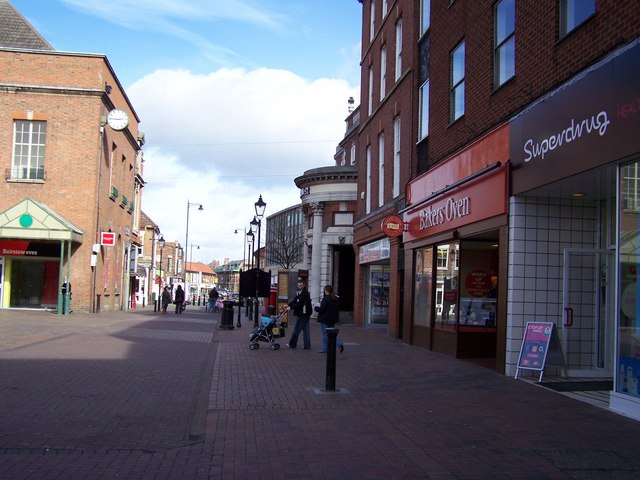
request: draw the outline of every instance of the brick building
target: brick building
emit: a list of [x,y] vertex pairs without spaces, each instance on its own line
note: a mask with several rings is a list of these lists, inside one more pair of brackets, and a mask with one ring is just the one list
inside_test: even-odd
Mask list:
[[4,178],[0,192],[0,306],[4,308],[51,308],[60,312],[114,310],[129,308],[135,296],[136,261],[140,244],[137,231],[141,190],[144,184],[142,173],[142,154],[143,136],[138,130],[139,118],[105,56],[55,51],[6,0],[0,2],[0,157],[3,163]]
[[356,259],[354,317],[355,324],[365,325],[386,324],[390,335],[403,337],[404,304],[400,301],[403,278],[402,243],[398,237],[387,237],[381,226],[386,216],[395,215],[405,206],[405,186],[417,169],[415,162],[415,105],[417,74],[415,60],[417,17],[416,2],[409,0],[387,1],[376,0],[363,2],[361,74],[361,91],[358,140],[356,153],[358,172],[358,189],[353,239]]
[[[375,56],[392,37],[389,24],[403,18],[403,45],[412,45],[414,55],[402,57],[404,71],[413,72],[411,138],[409,144],[408,182],[401,182],[405,205],[395,205],[405,227],[397,247],[388,239],[390,263],[397,249],[402,278],[389,277],[389,335],[401,335],[404,341],[461,358],[486,358],[486,364],[506,374],[538,374],[520,355],[531,321],[551,326],[559,338],[556,354],[546,370],[576,377],[601,377],[614,379],[610,408],[640,418],[640,343],[638,339],[636,274],[638,267],[638,166],[640,159],[640,84],[640,4],[636,1],[575,0],[499,1],[456,0],[449,2],[364,0],[360,151],[358,161],[365,206],[355,225],[360,250],[369,238],[378,240],[377,223],[388,211],[380,207],[378,171],[388,171],[381,168],[375,133],[389,123],[383,113],[385,104],[376,105],[382,55]],[[360,321],[366,322],[366,296]],[[378,210],[367,211],[369,198]],[[392,108],[402,113],[400,99]],[[393,320],[397,310],[402,326]],[[411,22],[414,32],[404,29]]]

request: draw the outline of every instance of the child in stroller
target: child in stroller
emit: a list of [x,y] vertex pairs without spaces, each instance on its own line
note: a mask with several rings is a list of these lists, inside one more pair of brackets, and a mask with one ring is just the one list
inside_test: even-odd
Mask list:
[[279,315],[273,316],[261,315],[261,325],[253,329],[249,337],[249,349],[254,350],[259,348],[259,342],[266,342],[270,344],[269,348],[272,350],[278,350],[281,346],[274,341],[278,338],[283,338],[285,335],[285,330],[286,322],[281,322],[280,319],[286,310],[282,309]]

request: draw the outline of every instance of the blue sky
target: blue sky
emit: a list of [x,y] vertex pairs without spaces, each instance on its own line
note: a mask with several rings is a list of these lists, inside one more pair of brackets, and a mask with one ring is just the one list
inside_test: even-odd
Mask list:
[[193,252],[194,262],[241,258],[243,243],[233,230],[247,226],[253,215],[253,204],[261,193],[267,204],[266,216],[299,202],[299,191],[292,180],[309,169],[333,164],[334,150],[344,134],[348,97],[353,96],[359,104],[359,69],[362,5],[355,0],[121,0],[9,0],[52,46],[59,51],[105,54],[138,113],[146,139],[144,175],[148,184],[143,191],[142,209],[160,226],[166,240],[185,241],[187,202],[203,203],[203,212],[190,211],[189,243],[202,247]]

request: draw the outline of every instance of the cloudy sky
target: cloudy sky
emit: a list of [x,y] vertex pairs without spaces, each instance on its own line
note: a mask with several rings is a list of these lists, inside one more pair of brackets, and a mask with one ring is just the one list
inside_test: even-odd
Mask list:
[[254,205],[260,194],[267,204],[266,217],[301,201],[293,179],[311,168],[332,165],[335,149],[345,132],[348,97],[359,99],[359,66],[362,5],[356,0],[99,0],[9,0],[57,51],[106,54],[141,120],[140,130],[146,134],[144,176],[148,183],[143,191],[142,208],[159,226],[166,240],[185,242],[188,202],[203,204],[203,212],[192,206],[189,211],[189,249],[194,261],[241,259],[244,253],[243,233],[254,216]]

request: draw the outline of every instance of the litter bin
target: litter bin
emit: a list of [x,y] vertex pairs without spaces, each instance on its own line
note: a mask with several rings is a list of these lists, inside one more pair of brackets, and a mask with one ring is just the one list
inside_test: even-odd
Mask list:
[[235,302],[226,299],[223,303],[223,308],[222,308],[220,328],[229,330],[234,329],[233,321],[234,313],[233,307]]

